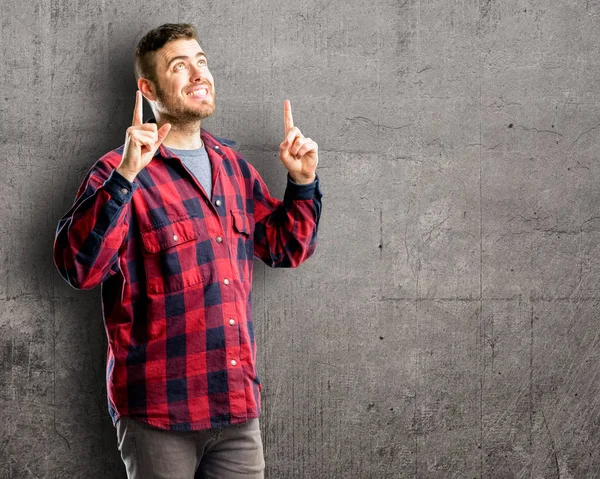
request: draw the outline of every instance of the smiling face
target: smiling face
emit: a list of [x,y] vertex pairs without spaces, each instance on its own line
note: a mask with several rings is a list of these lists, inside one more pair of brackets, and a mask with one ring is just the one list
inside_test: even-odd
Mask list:
[[154,107],[161,120],[182,124],[199,121],[208,117],[213,114],[216,106],[216,97],[213,77],[209,70],[206,57],[198,42],[194,39],[181,38],[167,43],[155,53],[154,61],[156,76],[152,91],[155,95],[146,95],[155,101]]

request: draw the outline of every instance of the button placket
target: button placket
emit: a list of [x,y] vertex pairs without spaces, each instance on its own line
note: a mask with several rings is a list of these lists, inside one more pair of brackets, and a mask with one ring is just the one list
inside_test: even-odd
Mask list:
[[[224,324],[230,326],[226,331],[229,344],[235,344],[240,345],[240,334],[235,317],[238,313],[234,310],[224,310]],[[223,298],[230,298],[230,295],[236,295],[236,291],[233,286],[229,287],[232,280],[236,274],[234,269],[227,269],[222,272],[228,277],[222,278],[223,290]],[[229,243],[227,237],[227,218],[219,217],[221,224],[221,229],[218,235],[214,237],[216,243],[229,249]],[[227,360],[229,363],[229,367],[234,368],[238,370],[241,365],[239,357],[234,353],[229,353]],[[216,199],[212,201],[217,208],[224,204],[224,200]]]

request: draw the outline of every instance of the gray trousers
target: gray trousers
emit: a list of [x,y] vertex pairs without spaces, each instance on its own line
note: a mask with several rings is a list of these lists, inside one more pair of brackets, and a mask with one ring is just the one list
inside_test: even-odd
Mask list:
[[238,425],[199,431],[168,431],[159,429],[126,417],[118,419],[116,426],[117,432],[118,448],[127,471],[128,479],[191,479],[195,478],[216,479],[264,479],[264,460],[261,436],[258,418]]

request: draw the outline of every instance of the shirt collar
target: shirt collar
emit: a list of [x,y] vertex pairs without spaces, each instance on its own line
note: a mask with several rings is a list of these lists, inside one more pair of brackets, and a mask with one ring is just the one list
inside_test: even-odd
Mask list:
[[[201,138],[204,143],[204,145],[207,149],[207,151],[211,150],[217,153],[219,158],[224,155],[221,144],[215,138],[215,137],[208,132],[203,128],[201,128],[200,133]],[[159,155],[166,159],[172,158],[173,156],[165,146],[161,144],[153,156],[155,157]],[[152,117],[145,122],[147,123],[156,123],[156,119]],[[220,167],[220,161],[219,164]]]

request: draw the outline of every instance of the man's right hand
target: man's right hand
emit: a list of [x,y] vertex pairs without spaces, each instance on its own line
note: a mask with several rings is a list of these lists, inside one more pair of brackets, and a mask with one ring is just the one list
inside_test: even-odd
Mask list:
[[143,100],[141,92],[137,90],[132,126],[127,129],[125,144],[121,163],[116,171],[131,182],[132,182],[140,171],[151,161],[156,151],[171,129],[171,125],[167,123],[157,130],[157,123],[143,123]]

